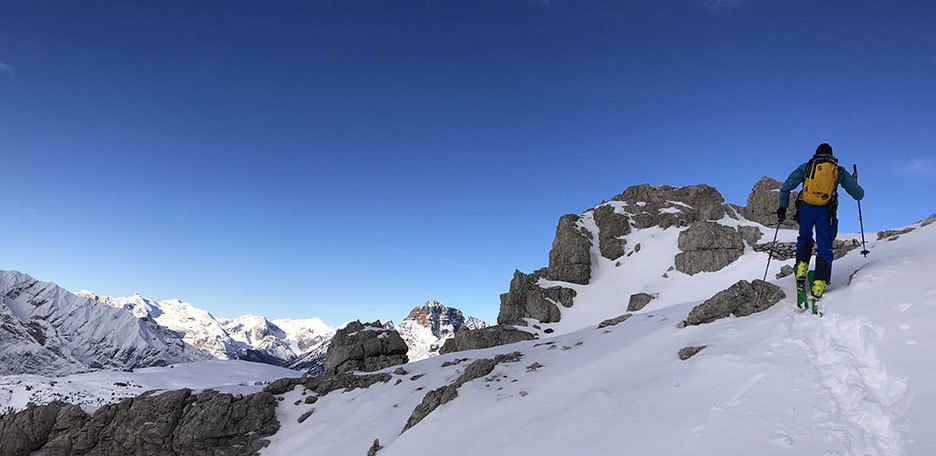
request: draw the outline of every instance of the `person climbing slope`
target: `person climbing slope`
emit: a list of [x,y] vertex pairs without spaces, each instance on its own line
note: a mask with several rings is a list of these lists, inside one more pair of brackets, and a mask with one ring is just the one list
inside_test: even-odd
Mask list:
[[[838,161],[833,155],[832,147],[826,143],[822,143],[817,148],[814,156],[791,173],[780,189],[780,199],[777,214],[779,223],[785,220],[791,191],[802,183],[803,187],[795,202],[796,214],[794,218],[799,224],[799,234],[797,242],[795,274],[798,282],[805,281],[814,243],[818,245],[814,279],[810,292],[816,299],[821,296],[831,277],[831,267],[833,260],[832,246],[838,230],[837,209],[837,189],[840,184],[855,200],[860,201],[864,196],[864,191],[855,178],[844,168],[838,165]],[[816,240],[812,239],[814,227]]]

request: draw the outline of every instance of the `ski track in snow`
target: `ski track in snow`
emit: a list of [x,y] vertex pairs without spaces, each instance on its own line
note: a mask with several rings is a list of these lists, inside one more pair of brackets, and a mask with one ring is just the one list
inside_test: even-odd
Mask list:
[[827,416],[831,420],[826,425],[839,442],[842,451],[830,454],[857,455],[905,455],[902,423],[901,419],[907,404],[907,379],[889,377],[886,367],[878,357],[876,342],[883,338],[884,330],[863,320],[828,312],[824,317],[818,318],[808,315],[791,315],[782,321],[792,342],[800,346],[818,372],[818,384],[830,395],[832,407]]

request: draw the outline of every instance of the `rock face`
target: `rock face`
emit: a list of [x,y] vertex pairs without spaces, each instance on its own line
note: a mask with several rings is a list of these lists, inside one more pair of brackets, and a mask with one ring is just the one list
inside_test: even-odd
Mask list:
[[445,341],[464,331],[483,328],[488,326],[485,322],[470,316],[466,317],[459,309],[446,307],[437,301],[428,301],[422,306],[414,307],[410,313],[396,328],[399,333],[409,348],[407,355],[411,362],[438,355],[441,347]]
[[738,229],[739,233],[744,241],[753,248],[757,243],[757,241],[761,239],[764,233],[758,228],[753,226],[739,226]]
[[632,312],[638,311],[643,309],[655,296],[647,293],[638,293],[630,296],[627,311]]
[[733,315],[739,317],[745,316],[768,309],[787,296],[778,286],[757,279],[753,283],[742,280],[729,287],[692,309],[686,321],[686,325],[697,325],[710,322]]
[[[777,223],[777,218],[776,211],[779,206],[780,189],[782,185],[780,181],[764,176],[755,184],[747,200],[747,205],[744,209],[743,214],[746,219],[756,222],[768,227],[776,227]],[[796,192],[791,192],[791,203],[787,213],[787,217],[781,227],[784,228],[796,228],[796,222],[792,220],[796,212],[794,205],[792,203],[796,197]]]
[[548,280],[561,281],[579,284],[587,284],[590,279],[591,270],[590,241],[592,234],[578,225],[581,216],[569,214],[560,218],[552,248],[549,254],[549,265],[546,276]]
[[337,331],[331,341],[326,354],[325,363],[325,375],[354,371],[360,371],[371,372],[395,365],[408,363],[407,351],[408,347],[396,330],[386,328],[378,321],[373,323],[363,324],[359,321],[354,321]]
[[470,350],[486,348],[529,340],[536,338],[530,333],[508,326],[497,325],[476,330],[466,331],[458,334],[453,338],[446,340],[440,351],[441,354]]
[[43,447],[46,456],[138,454],[143,455],[254,455],[268,444],[264,438],[273,434],[280,428],[275,416],[276,401],[272,393],[262,392],[246,396],[223,394],[209,389],[195,396],[188,388],[154,395],[148,393],[113,404],[103,406],[90,417],[78,407],[59,402],[29,408],[0,420],[0,454],[13,456],[26,455]]
[[571,308],[576,292],[572,289],[558,286],[546,288],[541,287],[536,283],[547,275],[547,269],[545,268],[528,275],[516,270],[510,285],[510,291],[500,296],[501,303],[498,318],[498,324],[504,325],[517,323],[524,318],[533,318],[542,322],[558,322],[561,315],[557,303]]
[[[760,252],[768,252],[772,249],[774,253],[773,258],[783,261],[795,258],[796,250],[796,242],[779,242],[775,245],[769,242],[755,245],[754,250]],[[839,259],[849,252],[861,246],[860,241],[853,239],[846,240],[835,240],[833,243],[833,253],[834,259]],[[815,257],[816,253],[816,246],[814,245],[812,251],[812,256]]]
[[687,230],[680,233],[678,240],[678,248],[683,251],[675,257],[675,270],[691,275],[701,272],[713,272],[722,269],[742,256],[744,249],[744,244],[740,233],[729,227],[712,222],[704,221],[694,222]]
[[618,238],[630,234],[631,230],[628,217],[615,211],[614,207],[610,205],[603,205],[595,209],[593,213],[594,219],[599,230],[599,249],[602,256],[608,259],[614,260],[625,254],[625,248],[626,240]]
[[719,220],[728,213],[729,206],[725,204],[722,195],[714,188],[707,185],[695,185],[683,187],[655,186],[644,184],[630,187],[620,194],[612,198],[612,202],[622,202],[624,211],[631,215],[630,220],[633,228],[642,229],[655,226],[666,229],[673,226],[682,227],[700,220]]

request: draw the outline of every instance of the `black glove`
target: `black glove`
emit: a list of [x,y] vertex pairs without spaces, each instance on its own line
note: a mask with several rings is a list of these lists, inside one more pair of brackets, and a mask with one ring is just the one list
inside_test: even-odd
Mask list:
[[778,218],[778,223],[782,223],[786,218],[787,208],[785,207],[779,207],[776,213],[777,213]]

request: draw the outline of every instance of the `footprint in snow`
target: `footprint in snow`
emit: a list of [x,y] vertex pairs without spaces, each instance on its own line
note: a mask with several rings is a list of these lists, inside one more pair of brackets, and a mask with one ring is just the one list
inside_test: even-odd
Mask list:
[[911,325],[903,324],[899,326],[899,329],[902,331],[907,331],[911,329],[912,328]]
[[900,312],[905,312],[911,308],[912,304],[908,303],[904,303],[902,304],[898,304],[893,306],[893,310]]
[[906,345],[910,346],[919,345],[919,342],[914,340],[909,340],[905,342],[905,346]]

